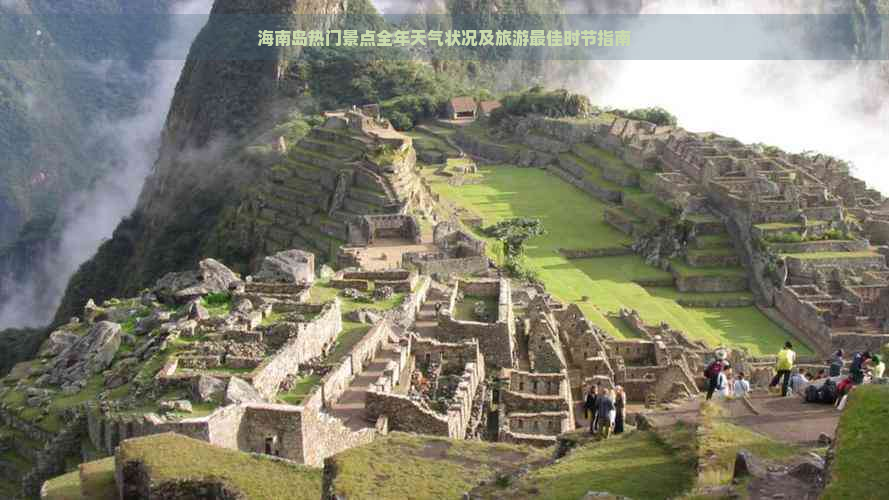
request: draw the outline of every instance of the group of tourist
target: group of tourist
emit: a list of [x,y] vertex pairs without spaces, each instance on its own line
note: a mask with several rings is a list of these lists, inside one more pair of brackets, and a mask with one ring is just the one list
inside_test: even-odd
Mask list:
[[791,343],[787,342],[782,350],[777,354],[776,373],[769,386],[771,390],[781,382],[781,396],[787,396],[789,391],[800,395],[810,402],[834,403],[839,410],[844,407],[847,396],[857,386],[873,379],[883,378],[885,372],[885,364],[879,354],[872,354],[868,351],[857,352],[853,356],[846,376],[842,376],[845,365],[845,354],[842,349],[838,350],[828,362],[828,368],[819,370],[815,375],[798,367],[794,367],[796,356]]
[[706,367],[704,374],[708,381],[707,400],[711,400],[714,395],[722,399],[743,398],[750,392],[751,388],[749,381],[746,378],[744,372],[734,374],[731,366],[727,360],[725,351],[719,350],[716,353],[716,359]]
[[599,434],[605,440],[612,434],[620,434],[624,432],[624,423],[626,415],[626,394],[623,388],[619,385],[612,389],[597,384],[588,388],[584,403],[585,416],[590,422],[590,434]]

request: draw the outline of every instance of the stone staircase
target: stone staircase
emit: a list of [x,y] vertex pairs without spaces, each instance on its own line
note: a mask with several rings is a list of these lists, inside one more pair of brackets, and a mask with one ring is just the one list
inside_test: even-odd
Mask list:
[[386,345],[380,349],[361,374],[354,377],[345,391],[336,402],[331,405],[329,413],[343,422],[345,426],[354,431],[375,426],[375,422],[368,421],[365,415],[365,404],[366,392],[370,389],[371,385],[381,377],[391,361],[397,361],[400,355],[392,346]]

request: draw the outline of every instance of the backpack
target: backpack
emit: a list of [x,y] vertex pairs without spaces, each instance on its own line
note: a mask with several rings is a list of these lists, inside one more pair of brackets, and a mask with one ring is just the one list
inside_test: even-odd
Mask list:
[[805,391],[805,402],[810,403],[816,403],[820,402],[819,388],[813,385],[809,385]]
[[828,379],[824,383],[819,390],[819,402],[826,404],[833,404],[837,399],[839,391],[836,383],[832,380]]
[[719,375],[723,367],[721,361],[717,360],[712,362],[708,365],[704,371],[704,376],[709,379],[711,379]]

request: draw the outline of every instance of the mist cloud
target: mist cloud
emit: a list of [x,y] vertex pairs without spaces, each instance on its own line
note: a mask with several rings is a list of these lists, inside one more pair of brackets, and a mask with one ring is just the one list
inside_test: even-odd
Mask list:
[[[692,131],[710,131],[749,143],[758,142],[776,146],[791,152],[815,151],[832,155],[852,163],[855,175],[884,193],[889,193],[889,172],[885,165],[889,152],[889,109],[886,68],[882,62],[830,61],[599,61],[589,63],[581,77],[574,76],[559,83],[591,96],[597,104],[622,108],[661,106],[678,116],[681,126]],[[697,0],[663,0],[646,4],[643,13],[782,13],[787,14],[804,12],[816,3],[748,1],[721,1],[716,7],[703,5]],[[799,43],[795,40],[781,39],[782,33],[771,33],[782,43]],[[828,6],[835,11],[842,8],[838,2]]]
[[139,75],[127,74],[126,63],[103,61],[91,64],[87,69],[95,75],[103,75],[107,78],[145,78],[149,90],[141,101],[135,114],[116,121],[101,121],[93,127],[96,142],[109,139],[114,152],[113,156],[123,160],[110,166],[108,174],[95,183],[91,190],[75,196],[63,211],[63,232],[57,249],[49,253],[36,271],[29,276],[27,282],[16,284],[9,301],[0,307],[0,328],[19,326],[36,326],[48,323],[52,317],[70,278],[79,266],[93,255],[102,241],[110,237],[115,227],[134,208],[145,179],[157,157],[160,135],[187,53],[183,52],[176,60],[168,56],[178,47],[185,52],[201,27],[195,24],[195,16],[183,16],[178,14],[208,14],[213,0],[187,0],[176,3],[172,8],[170,38],[157,45],[155,52],[165,56],[148,64],[144,73]]

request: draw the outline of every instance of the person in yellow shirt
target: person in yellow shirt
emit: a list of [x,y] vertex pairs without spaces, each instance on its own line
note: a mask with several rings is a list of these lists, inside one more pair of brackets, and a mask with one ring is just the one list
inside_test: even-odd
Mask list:
[[781,379],[782,385],[782,397],[787,397],[788,389],[791,371],[795,363],[796,355],[792,348],[792,343],[788,341],[785,344],[783,349],[778,353],[777,358],[776,369],[777,373],[770,383],[770,388],[775,387]]
[[871,358],[871,374],[873,379],[883,378],[886,367],[879,354],[874,354]]

